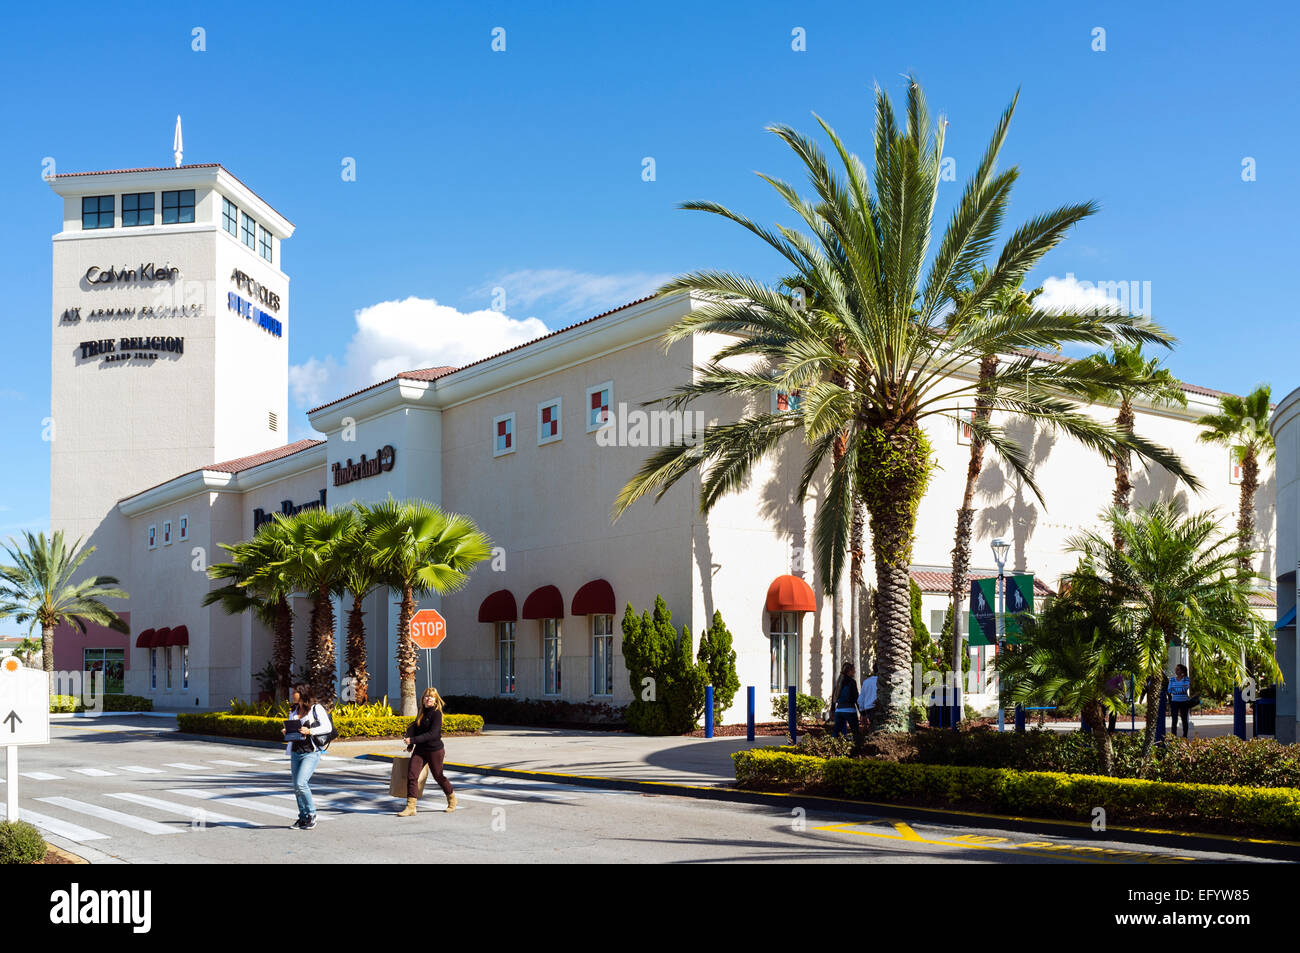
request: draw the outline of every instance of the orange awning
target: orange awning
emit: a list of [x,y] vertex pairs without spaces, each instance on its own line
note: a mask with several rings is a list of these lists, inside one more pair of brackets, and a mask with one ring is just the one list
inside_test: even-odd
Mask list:
[[817,607],[815,595],[811,587],[801,578],[791,575],[783,575],[776,578],[769,587],[766,598],[766,608],[768,612],[788,611],[799,612],[816,611]]

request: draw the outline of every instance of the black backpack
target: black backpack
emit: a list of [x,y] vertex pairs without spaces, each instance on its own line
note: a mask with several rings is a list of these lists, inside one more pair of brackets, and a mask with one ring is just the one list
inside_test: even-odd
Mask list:
[[[328,750],[330,743],[339,737],[339,733],[332,717],[331,716],[330,721],[331,726],[329,731],[321,735],[312,735],[311,740],[315,749],[323,752]],[[309,726],[313,728],[319,726],[320,722],[316,721]]]

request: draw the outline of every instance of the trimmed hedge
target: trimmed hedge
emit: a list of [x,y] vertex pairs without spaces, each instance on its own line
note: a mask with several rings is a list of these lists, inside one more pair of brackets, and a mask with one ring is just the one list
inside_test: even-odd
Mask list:
[[567,726],[572,725],[610,727],[624,727],[624,708],[602,703],[571,702],[559,700],[516,699],[473,696],[469,695],[450,695],[444,697],[445,705],[460,712],[481,716],[484,721],[495,724],[530,726]]
[[0,864],[34,864],[43,863],[47,850],[47,845],[37,828],[27,822],[0,820]]
[[[177,727],[180,732],[245,738],[283,742],[283,737],[280,732],[283,722],[282,718],[218,713],[181,713],[177,715]],[[413,719],[402,716],[371,716],[361,717],[340,715],[333,720],[340,739],[401,737]],[[444,714],[443,734],[475,734],[482,731],[483,719],[477,715],[457,714]]]
[[[102,706],[99,710],[110,712],[145,711],[153,711],[153,701],[143,696],[107,694],[102,697]],[[81,697],[70,695],[50,695],[50,713],[75,713],[89,710]]]
[[792,753],[789,749],[756,748],[732,754],[738,786],[754,789],[796,785],[805,790],[860,800],[921,806],[954,807],[1041,818],[1091,822],[1094,808],[1104,807],[1108,825],[1158,824],[1170,828],[1294,837],[1300,835],[1300,790],[1292,788],[1255,788],[1239,786],[1193,784],[992,768],[910,764],[866,759],[820,758]]

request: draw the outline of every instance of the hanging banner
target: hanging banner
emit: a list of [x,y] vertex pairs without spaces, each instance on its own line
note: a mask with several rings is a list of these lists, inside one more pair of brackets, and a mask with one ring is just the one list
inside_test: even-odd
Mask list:
[[[969,640],[970,646],[997,645],[997,577],[971,580],[970,607],[968,624]],[[1006,641],[1010,644],[1020,644],[1022,630],[1016,618],[1017,613],[1033,612],[1034,578],[1032,574],[1004,576],[1006,585],[1005,624]]]

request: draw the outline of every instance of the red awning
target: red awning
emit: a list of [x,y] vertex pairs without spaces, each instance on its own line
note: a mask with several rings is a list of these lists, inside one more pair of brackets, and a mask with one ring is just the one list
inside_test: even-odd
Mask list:
[[171,632],[171,628],[166,627],[157,629],[152,643],[152,647],[164,647],[170,644]]
[[140,632],[137,638],[136,647],[141,648],[147,648],[152,647],[154,638],[156,633],[156,629],[150,628]]
[[176,646],[189,646],[188,630],[186,626],[182,625],[171,628],[169,639],[166,644]]
[[612,615],[616,613],[616,605],[614,593],[610,584],[605,579],[597,579],[584,584],[577,592],[572,600],[571,610],[573,615],[607,614]]
[[784,575],[776,578],[769,587],[766,599],[766,608],[768,612],[787,611],[799,612],[816,611],[816,600],[813,590],[804,580],[792,575]]
[[534,590],[525,600],[522,613],[524,619],[564,618],[563,598],[557,587],[553,585],[547,585]]
[[478,614],[478,621],[490,623],[503,622],[512,622],[518,620],[518,612],[516,600],[510,591],[504,589],[493,592],[484,599],[480,606]]

